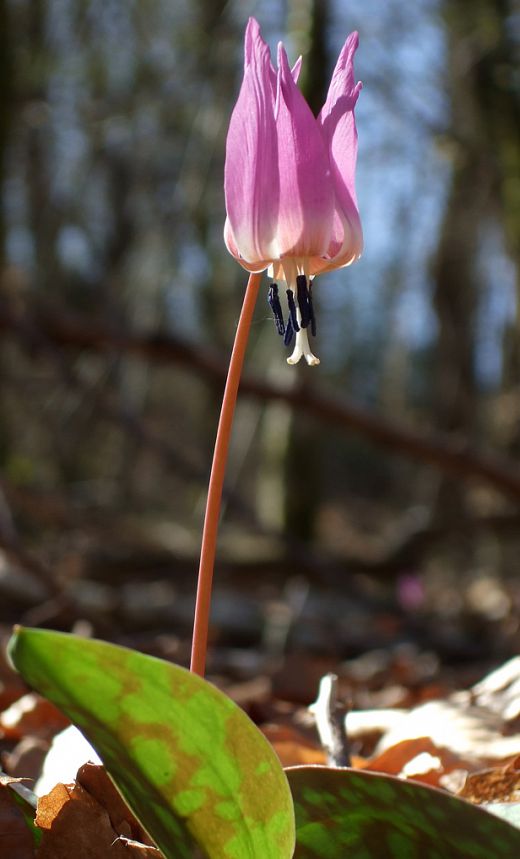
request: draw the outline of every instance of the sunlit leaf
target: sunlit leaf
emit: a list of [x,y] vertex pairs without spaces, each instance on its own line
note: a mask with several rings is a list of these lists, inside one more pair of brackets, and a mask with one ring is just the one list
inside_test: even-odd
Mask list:
[[82,731],[97,751],[112,777],[141,822],[168,859],[194,856],[193,839],[211,859],[284,859],[292,856],[294,844],[294,818],[291,797],[286,778],[273,749],[246,715],[233,702],[207,682],[175,665],[125,648],[55,632],[18,628],[10,642],[9,652],[13,664],[31,686],[55,703]]
[[520,856],[520,831],[478,807],[438,790],[390,776],[343,769],[319,767],[292,767],[286,770],[295,803],[297,845],[294,859],[436,859],[510,859]]

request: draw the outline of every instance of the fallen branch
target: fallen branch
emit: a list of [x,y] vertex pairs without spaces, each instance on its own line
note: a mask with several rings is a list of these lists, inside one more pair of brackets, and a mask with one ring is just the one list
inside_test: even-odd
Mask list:
[[[502,457],[471,448],[465,438],[433,432],[424,433],[409,428],[396,421],[376,416],[354,406],[313,390],[310,386],[289,388],[243,375],[239,394],[265,401],[281,401],[322,421],[361,435],[367,440],[396,454],[425,463],[445,472],[469,480],[482,480],[516,501],[520,501],[520,470],[515,463]],[[155,362],[179,364],[192,372],[198,372],[208,381],[222,385],[225,379],[226,363],[214,352],[202,346],[190,343],[170,334],[159,332],[149,334],[117,330],[97,322],[84,321],[78,317],[41,311],[35,315],[19,314],[6,304],[0,309],[0,330],[25,340],[28,331],[39,332],[48,340],[62,347],[93,350],[99,352],[126,352]],[[32,346],[38,350],[38,342]]]

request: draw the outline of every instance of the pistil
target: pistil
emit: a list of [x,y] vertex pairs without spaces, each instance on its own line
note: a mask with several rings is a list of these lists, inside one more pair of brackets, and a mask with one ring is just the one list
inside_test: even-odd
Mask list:
[[315,366],[320,364],[320,361],[318,357],[314,355],[310,348],[307,332],[307,329],[301,328],[296,334],[296,341],[294,350],[290,357],[287,358],[287,364],[294,365],[298,363],[303,356],[309,366]]

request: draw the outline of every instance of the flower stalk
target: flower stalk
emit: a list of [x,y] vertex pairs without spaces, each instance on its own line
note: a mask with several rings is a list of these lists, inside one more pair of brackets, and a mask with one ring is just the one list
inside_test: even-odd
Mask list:
[[238,324],[228,371],[218,426],[209,483],[203,531],[193,632],[191,661],[190,670],[203,677],[205,672],[213,573],[215,560],[222,493],[230,439],[239,384],[252,319],[262,276],[261,273],[252,273],[249,278]]
[[[209,485],[203,532],[193,634],[191,671],[203,676],[205,671],[212,583],[224,476],[237,394],[251,322],[261,279],[261,272],[267,269],[270,283],[267,297],[278,333],[288,347],[295,338],[295,347],[287,362],[295,365],[303,357],[310,367],[320,363],[310,348],[308,334],[317,335],[312,293],[314,276],[349,265],[361,255],[363,240],[355,190],[357,139],[354,110],[362,84],[355,82],[353,62],[358,43],[357,32],[347,38],[340,53],[323,108],[316,119],[297,86],[301,57],[291,69],[283,44],[278,44],[277,69],[273,67],[268,46],[263,40],[257,20],[250,18],[246,28],[244,50],[244,76],[227,134],[224,188],[227,214],[223,237],[230,253],[250,274],[232,352],[218,427]],[[288,314],[286,322],[280,298],[285,291]]]

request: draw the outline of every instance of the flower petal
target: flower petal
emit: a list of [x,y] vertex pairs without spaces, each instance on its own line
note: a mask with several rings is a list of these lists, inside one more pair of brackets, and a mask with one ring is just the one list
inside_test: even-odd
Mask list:
[[318,119],[328,151],[336,200],[336,216],[334,220],[333,235],[327,256],[332,257],[327,269],[349,264],[361,254],[363,244],[362,231],[357,204],[355,188],[355,172],[357,156],[357,131],[355,123],[354,110],[362,84],[355,84],[353,65],[354,54],[358,46],[358,35],[355,31],[347,39],[340,54],[334,71],[326,100]]
[[268,47],[261,37],[258,23],[250,18],[246,31],[245,40],[245,65],[243,82],[231,119],[227,138],[224,186],[227,213],[236,249],[246,263],[255,264],[276,255],[277,216],[279,201],[279,185],[276,128],[274,116],[274,95],[271,77],[272,69]]
[[224,241],[229,252],[242,266],[245,270],[252,272],[260,272],[267,268],[270,264],[272,260],[258,260],[252,263],[246,262],[242,257],[238,249],[231,225],[228,216],[225,221],[224,232]]
[[278,84],[275,109],[279,173],[278,256],[283,257],[287,255],[304,256],[326,253],[330,243],[334,203],[334,197],[327,152],[316,120],[294,81],[283,46],[280,43],[278,51]]
[[297,83],[300,75],[302,64],[303,59],[301,55],[300,55],[291,70],[291,74],[293,79],[295,83]]

